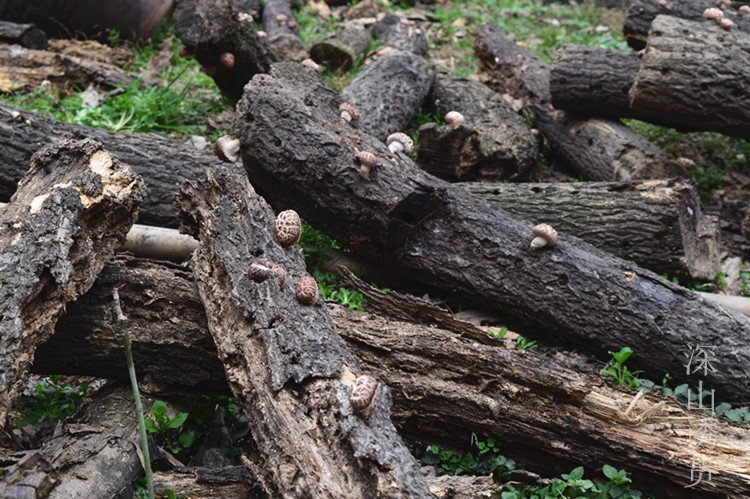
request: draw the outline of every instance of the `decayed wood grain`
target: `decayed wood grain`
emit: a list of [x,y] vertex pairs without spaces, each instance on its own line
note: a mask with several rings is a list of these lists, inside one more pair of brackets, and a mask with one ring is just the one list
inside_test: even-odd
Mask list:
[[[282,247],[273,234],[274,218],[269,206],[255,192],[240,169],[221,169],[210,171],[207,178],[184,186],[178,199],[186,223],[185,228],[199,238],[200,245],[193,260],[193,269],[212,333],[232,391],[248,419],[263,465],[254,471],[272,497],[431,497],[416,462],[401,441],[390,420],[390,395],[385,385],[379,385],[374,396],[374,408],[368,417],[354,412],[348,395],[359,366],[338,335],[319,297],[310,305],[301,304],[295,295],[295,284],[307,274],[301,249],[297,246]],[[285,279],[270,278],[258,284],[247,277],[250,263],[259,258],[272,262],[284,269]]]
[[[632,363],[677,375],[684,370],[686,343],[716,345],[716,362],[728,367],[709,374],[706,379],[725,399],[745,400],[750,393],[750,349],[745,341],[750,331],[749,319],[729,312],[652,273],[564,234],[556,246],[539,251],[529,249],[532,223],[512,215],[454,185],[425,174],[405,156],[391,154],[381,141],[364,133],[355,133],[337,117],[337,109],[330,107],[330,92],[313,70],[306,71],[299,64],[275,64],[270,75],[257,75],[246,87],[234,133],[241,140],[243,163],[254,186],[278,208],[295,207],[303,218],[349,246],[355,252],[470,303],[478,303],[502,313],[512,321],[573,342],[586,351],[602,354],[628,344],[638,351]],[[374,153],[379,163],[367,180],[361,176],[353,160],[358,150]],[[647,342],[649,349],[636,348]]]
[[31,160],[31,167],[19,184],[18,190],[9,203],[0,213],[0,225],[3,229],[0,245],[0,392],[0,427],[4,426],[8,408],[23,385],[37,346],[51,336],[56,321],[64,311],[66,304],[81,296],[93,283],[104,264],[124,242],[126,234],[135,219],[142,192],[142,180],[94,141],[86,139],[82,141],[63,141],[40,150]]

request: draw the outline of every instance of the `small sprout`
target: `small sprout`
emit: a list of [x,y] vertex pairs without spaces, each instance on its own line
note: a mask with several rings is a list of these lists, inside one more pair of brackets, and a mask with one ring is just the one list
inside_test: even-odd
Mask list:
[[367,375],[359,375],[355,381],[351,389],[350,396],[350,404],[353,410],[359,414],[364,420],[368,419],[370,414],[374,407],[375,397],[376,392],[379,385],[378,381],[374,377]]
[[223,135],[217,139],[214,145],[214,152],[219,159],[225,162],[234,163],[239,159],[240,151],[240,140],[227,135]]
[[277,238],[282,245],[287,246],[291,246],[297,243],[301,234],[301,221],[299,216],[296,211],[289,209],[291,210],[284,210],[277,215],[275,221],[275,229]]
[[280,25],[285,23],[287,21],[288,17],[287,15],[283,13],[278,13],[275,18],[276,22]]
[[319,73],[320,73],[320,66],[313,60],[309,58],[307,58],[302,61],[302,64],[314,70]]
[[230,52],[224,52],[219,55],[219,60],[223,66],[229,69],[233,68],[235,64],[235,56]]
[[709,20],[713,20],[720,21],[723,17],[723,13],[721,9],[715,8],[706,8],[702,14],[704,19]]
[[376,166],[378,161],[377,157],[373,153],[366,151],[358,151],[355,155],[354,159],[354,163],[358,166],[358,170],[361,176],[367,180],[371,180],[370,175],[370,170]]
[[340,117],[348,122],[356,121],[360,118],[360,114],[356,108],[352,105],[347,102],[342,102],[339,107]]
[[413,151],[413,140],[409,136],[405,134],[400,132],[396,132],[388,136],[386,143],[390,151],[394,153],[402,151],[407,155],[411,155]]
[[295,292],[297,300],[304,305],[314,305],[318,300],[318,288],[317,283],[313,277],[309,276],[304,276],[295,284]]
[[276,276],[278,278],[280,286],[284,284],[286,276],[284,269],[278,265],[265,259],[260,259],[251,263],[248,270],[248,278],[254,282],[259,283],[263,282],[272,276]]
[[465,119],[463,115],[459,112],[455,111],[449,111],[445,116],[445,122],[452,124],[457,125],[465,123]]
[[554,246],[558,240],[558,235],[556,230],[548,224],[538,224],[532,228],[532,234],[535,236],[530,245],[531,248],[535,250],[548,246]]
[[735,23],[730,19],[728,18],[723,18],[719,21],[719,25],[724,29],[727,30],[731,30],[734,26]]

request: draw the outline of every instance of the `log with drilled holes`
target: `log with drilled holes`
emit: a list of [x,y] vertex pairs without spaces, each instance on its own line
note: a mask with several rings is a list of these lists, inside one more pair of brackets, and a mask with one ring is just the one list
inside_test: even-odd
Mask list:
[[[473,434],[500,438],[502,453],[526,464],[528,469],[549,476],[558,476],[583,463],[588,473],[605,463],[628,471],[639,489],[669,491],[672,497],[694,497],[689,485],[691,454],[702,455],[690,442],[686,417],[696,426],[701,420],[700,411],[687,412],[670,399],[642,398],[627,410],[637,392],[625,392],[610,387],[609,382],[594,374],[581,374],[572,361],[505,348],[505,342],[488,337],[487,333],[469,324],[451,320],[450,315],[423,301],[377,291],[357,280],[349,285],[366,293],[367,308],[382,310],[381,315],[352,312],[332,303],[328,307],[337,329],[357,357],[399,389],[394,395],[393,413],[403,435],[411,440],[437,444],[444,448],[462,451],[468,450]],[[164,354],[178,355],[186,371],[219,363],[216,352],[195,345],[212,343],[198,293],[185,271],[162,263],[135,262],[120,258],[113,265],[124,278],[120,296],[130,317],[147,317],[173,297],[175,288],[185,291],[161,322],[133,321],[129,328],[141,371],[146,368],[149,380],[175,381],[176,365],[164,362]],[[82,358],[78,353],[92,348],[122,356],[122,343],[111,314],[110,294],[117,280],[99,279],[85,305],[70,304],[71,319],[60,323],[55,337],[56,347],[44,349],[37,358],[36,370],[59,370],[61,360],[70,374],[106,374],[107,360]],[[738,494],[750,479],[741,469],[749,467],[747,450],[748,426],[713,420],[721,445],[705,455],[720,480],[716,494]],[[445,324],[441,329],[395,320],[395,316],[422,317],[425,322]],[[143,272],[152,291],[147,301],[133,284]],[[126,378],[123,367],[109,370],[108,377]],[[151,267],[161,267],[159,280],[147,277]],[[703,484],[702,494],[713,499],[714,490]],[[228,391],[227,386],[215,385],[214,390]],[[171,392],[175,387],[162,384]]]
[[[747,400],[750,393],[750,348],[746,340],[750,330],[748,318],[727,311],[646,270],[563,233],[557,246],[531,250],[533,223],[510,214],[456,186],[426,174],[402,154],[392,154],[380,140],[364,133],[355,133],[337,118],[337,109],[331,105],[330,92],[317,73],[293,63],[274,64],[270,75],[258,75],[247,85],[238,109],[235,133],[241,142],[243,163],[252,183],[277,209],[294,208],[307,221],[350,247],[353,251],[467,303],[477,303],[502,313],[512,322],[576,344],[584,350],[606,356],[606,351],[649,343],[633,360],[633,364],[684,378],[686,344],[715,345],[716,363],[725,367],[707,374],[705,381],[727,400]],[[377,163],[366,179],[356,161],[362,163],[363,151],[375,156]]]
[[[271,497],[306,497],[431,497],[417,464],[394,429],[390,419],[390,394],[386,386],[362,375],[356,361],[338,335],[320,297],[314,280],[307,275],[301,248],[296,245],[282,246],[274,230],[274,216],[269,206],[254,192],[241,168],[222,168],[209,171],[206,178],[185,184],[177,198],[188,231],[198,238],[200,243],[193,260],[193,270],[211,330],[233,394],[248,419],[262,464],[254,470]],[[281,270],[281,274],[248,274],[253,263],[262,267]],[[311,288],[300,284],[312,279]],[[305,68],[297,63],[290,64],[295,68]]]
[[688,131],[695,130],[713,131],[746,140],[750,139],[750,88],[747,84],[750,79],[750,33],[735,30],[727,31],[712,23],[686,20],[668,16],[657,16],[652,23],[649,38],[638,73],[629,92],[630,108],[639,119]]
[[300,38],[299,28],[294,18],[289,0],[266,0],[262,9],[263,26],[270,47],[279,60],[294,60],[301,61],[307,57],[307,51]]
[[382,42],[382,48],[386,50],[402,50],[409,51],[421,56],[425,56],[428,49],[427,34],[425,30],[418,26],[412,21],[397,14],[387,14],[375,24],[372,29],[372,36]]
[[0,213],[0,222],[4,228],[0,242],[0,353],[0,428],[5,425],[7,412],[15,397],[23,387],[36,347],[52,335],[55,323],[65,309],[66,304],[81,296],[93,283],[104,264],[122,244],[135,219],[142,192],[142,180],[94,140],[85,139],[81,141],[62,141],[42,149],[32,157],[30,169],[19,184],[18,190],[9,203]]

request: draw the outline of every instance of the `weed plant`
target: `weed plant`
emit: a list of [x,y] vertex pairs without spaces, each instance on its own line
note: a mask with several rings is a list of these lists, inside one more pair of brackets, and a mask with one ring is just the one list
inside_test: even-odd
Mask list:
[[60,374],[46,377],[34,386],[34,396],[23,396],[18,399],[16,407],[22,415],[16,426],[21,427],[28,424],[57,421],[64,419],[72,414],[82,402],[88,391],[89,381],[83,381],[79,386],[73,386],[68,383],[62,383]]

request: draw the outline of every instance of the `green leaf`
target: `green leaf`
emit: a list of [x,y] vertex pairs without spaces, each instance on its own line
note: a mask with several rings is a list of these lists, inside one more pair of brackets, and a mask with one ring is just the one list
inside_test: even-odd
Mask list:
[[157,421],[161,422],[165,420],[167,416],[167,407],[166,403],[160,400],[156,400],[153,404],[152,408],[152,412]]
[[146,430],[150,433],[157,433],[158,429],[156,425],[154,420],[149,418],[146,418],[144,422],[145,422],[145,426]]
[[174,418],[171,419],[168,424],[167,427],[171,429],[177,428],[183,425],[189,414],[181,412],[176,414],[175,414]]

